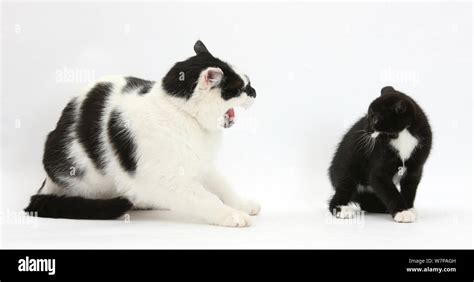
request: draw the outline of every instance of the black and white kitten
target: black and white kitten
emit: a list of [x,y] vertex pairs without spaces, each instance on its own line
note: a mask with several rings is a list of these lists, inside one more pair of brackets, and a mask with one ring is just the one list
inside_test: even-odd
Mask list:
[[219,171],[214,161],[219,147],[223,128],[229,128],[235,121],[234,107],[249,107],[257,95],[246,75],[238,72],[230,65],[212,55],[200,40],[193,45],[196,55],[175,64],[161,81],[149,81],[133,77],[111,76],[102,78],[88,86],[81,95],[74,97],[64,109],[55,129],[48,136],[45,146],[43,162],[47,176],[40,191],[32,197],[26,211],[35,212],[41,217],[87,219],[110,219],[118,217],[133,207],[140,209],[167,209],[193,216],[211,224],[226,226],[242,227],[251,225],[250,215],[257,215],[261,207],[256,203],[240,197]]
[[335,194],[330,201],[329,206],[330,211],[338,218],[349,218],[354,216],[359,208],[368,212],[390,213],[396,222],[413,222],[416,218],[414,207],[414,201],[418,185],[421,179],[424,165],[430,152],[432,141],[432,134],[428,120],[424,112],[413,99],[389,86],[381,89],[381,95],[370,104],[368,114],[355,123],[343,138],[338,147],[329,170],[330,179],[335,189]]

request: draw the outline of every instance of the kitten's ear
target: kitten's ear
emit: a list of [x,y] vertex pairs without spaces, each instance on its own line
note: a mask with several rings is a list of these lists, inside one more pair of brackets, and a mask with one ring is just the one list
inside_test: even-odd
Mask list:
[[407,108],[407,103],[403,100],[399,100],[401,101],[396,102],[394,106],[394,111],[398,114],[402,114],[406,112]]
[[396,90],[391,86],[386,86],[382,88],[381,91],[381,95],[384,95],[388,93],[394,92]]
[[210,53],[204,44],[201,40],[200,40],[196,41],[196,42],[194,46],[194,50],[197,55],[201,54],[202,53]]
[[214,67],[210,67],[203,71],[203,72],[201,76],[202,84],[208,88],[212,88],[218,86],[222,80],[223,76],[223,72],[220,68]]

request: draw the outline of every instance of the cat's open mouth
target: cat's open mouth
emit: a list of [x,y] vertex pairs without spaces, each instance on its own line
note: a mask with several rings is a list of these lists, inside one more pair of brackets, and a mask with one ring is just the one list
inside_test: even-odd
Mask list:
[[235,118],[235,112],[233,108],[231,108],[225,113],[224,118],[224,128],[228,128],[232,126],[234,124]]

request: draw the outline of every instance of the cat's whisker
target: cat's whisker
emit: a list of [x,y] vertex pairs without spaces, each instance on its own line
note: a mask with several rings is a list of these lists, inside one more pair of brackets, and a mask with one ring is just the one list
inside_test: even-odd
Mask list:
[[363,149],[365,147],[365,143],[366,135],[363,134],[357,138],[356,141],[356,145],[357,149]]
[[371,153],[370,149],[372,145],[372,138],[370,138],[370,135],[366,135],[365,139],[366,141],[366,153],[369,154]]
[[[354,140],[357,142],[358,143],[365,138],[366,134],[362,134]],[[360,132],[364,132],[364,133],[366,132],[362,131]]]
[[376,139],[372,138],[370,138],[371,140],[371,147],[370,151],[369,155],[370,154],[374,151],[376,143]]
[[365,149],[367,145],[367,136],[366,134],[362,134],[355,139],[356,147],[358,150],[365,151]]

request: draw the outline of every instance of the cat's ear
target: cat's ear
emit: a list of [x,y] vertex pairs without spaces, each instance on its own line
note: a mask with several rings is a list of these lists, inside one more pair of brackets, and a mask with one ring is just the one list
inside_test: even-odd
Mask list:
[[381,91],[381,95],[384,95],[388,93],[394,92],[396,90],[391,86],[386,86],[382,88]]
[[407,105],[406,101],[402,100],[398,100],[393,107],[396,114],[401,114],[405,113],[407,109]]
[[201,40],[200,40],[196,41],[196,42],[194,46],[194,50],[197,55],[201,54],[202,53],[210,53],[204,44]]
[[210,67],[203,71],[203,72],[201,76],[202,84],[203,85],[209,88],[212,88],[217,86],[221,83],[223,76],[223,72],[220,68],[214,67]]

